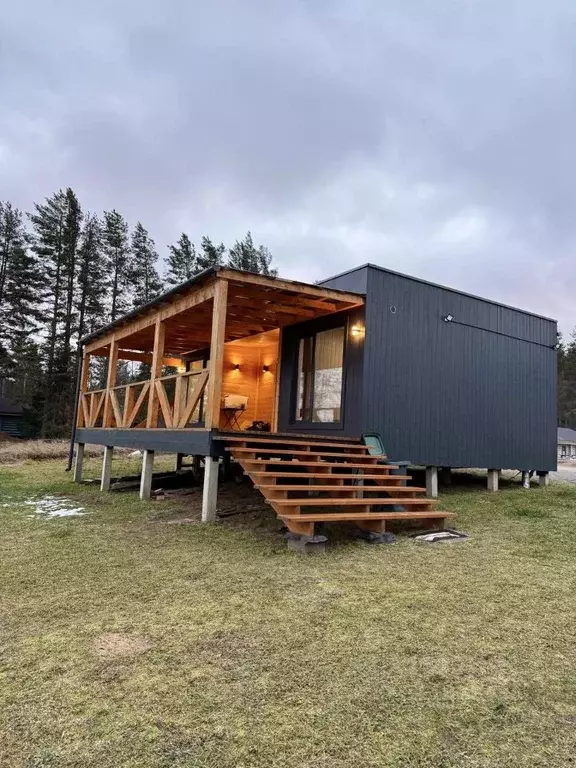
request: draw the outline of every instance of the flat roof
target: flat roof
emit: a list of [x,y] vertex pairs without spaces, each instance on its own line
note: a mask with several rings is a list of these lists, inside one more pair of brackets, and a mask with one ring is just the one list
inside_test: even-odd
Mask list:
[[366,263],[357,267],[349,269],[318,282],[320,286],[329,281],[352,273],[363,269],[370,268],[378,270],[389,274],[407,279],[423,284],[434,287],[488,303],[507,309],[519,312],[551,322],[558,323],[557,319],[548,317],[543,315],[490,299],[447,286],[393,270],[373,263]]
[[560,427],[558,429],[558,440],[561,441],[573,442],[576,443],[576,431],[570,428]]

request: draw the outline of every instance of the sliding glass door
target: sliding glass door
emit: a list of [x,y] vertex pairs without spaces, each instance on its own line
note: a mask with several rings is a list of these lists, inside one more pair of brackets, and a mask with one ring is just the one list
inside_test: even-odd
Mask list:
[[342,414],[343,366],[344,357],[345,327],[339,327],[301,338],[299,342],[296,389],[296,404],[295,421],[300,422],[335,424],[341,422]]

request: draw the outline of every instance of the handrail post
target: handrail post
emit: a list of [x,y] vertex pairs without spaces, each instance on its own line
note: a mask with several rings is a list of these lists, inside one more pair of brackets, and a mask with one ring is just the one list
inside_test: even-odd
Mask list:
[[218,279],[215,289],[213,309],[210,351],[210,364],[208,384],[207,404],[205,418],[205,429],[218,428],[220,417],[225,334],[227,307],[228,283],[226,279]]
[[106,386],[106,390],[104,394],[103,428],[111,427],[112,405],[110,399],[110,391],[115,385],[117,372],[118,350],[118,343],[113,335],[110,344],[110,349],[108,359],[108,365]]
[[81,366],[80,383],[79,383],[77,407],[77,427],[86,427],[89,425],[85,423],[84,412],[82,405],[82,401],[88,388],[90,367],[90,353],[85,352],[82,357]]
[[154,345],[151,372],[149,395],[146,428],[156,428],[158,424],[158,401],[156,393],[155,380],[161,376],[164,353],[165,331],[165,323],[158,317],[155,324]]

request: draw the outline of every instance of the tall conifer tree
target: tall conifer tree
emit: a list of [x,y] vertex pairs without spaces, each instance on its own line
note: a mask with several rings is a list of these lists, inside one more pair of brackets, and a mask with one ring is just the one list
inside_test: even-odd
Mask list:
[[42,264],[46,277],[46,285],[49,296],[45,309],[45,336],[46,340],[44,357],[45,371],[44,400],[41,432],[42,436],[61,433],[65,431],[72,407],[74,369],[72,357],[72,335],[74,323],[74,299],[77,249],[81,218],[81,210],[77,198],[71,189],[61,190],[45,200],[44,204],[35,204],[35,212],[29,215],[33,226],[33,250]]
[[4,350],[0,358],[0,375],[13,376],[11,369],[17,360],[16,348],[26,341],[28,337],[39,329],[42,318],[40,306],[43,296],[43,285],[42,272],[37,260],[28,247],[28,237],[21,212],[9,203],[0,203],[0,349]]
[[104,212],[104,222],[102,236],[102,246],[107,263],[106,270],[109,276],[109,319],[113,322],[130,308],[131,304],[128,277],[130,251],[128,236],[128,225],[122,216],[115,210]]
[[148,302],[161,292],[162,284],[156,268],[158,257],[154,242],[150,237],[147,231],[139,221],[132,232],[130,253],[129,278],[133,300],[133,306],[137,307]]
[[250,231],[248,231],[244,239],[236,242],[230,249],[228,264],[231,267],[242,270],[270,276],[277,276],[277,270],[271,267],[272,255],[266,247],[255,245]]
[[177,244],[169,246],[169,254],[167,260],[168,269],[166,275],[166,284],[168,288],[173,287],[188,280],[200,271],[198,267],[196,249],[194,245],[186,233],[182,233]]
[[197,264],[198,272],[213,266],[219,266],[222,264],[224,256],[226,250],[224,244],[214,245],[209,237],[203,235],[201,242],[201,248],[197,258]]
[[78,254],[78,284],[76,294],[76,301],[78,320],[77,333],[79,339],[106,323],[107,317],[107,309],[106,305],[107,295],[110,287],[109,262],[103,259],[102,244],[102,223],[96,215],[88,214],[85,218]]

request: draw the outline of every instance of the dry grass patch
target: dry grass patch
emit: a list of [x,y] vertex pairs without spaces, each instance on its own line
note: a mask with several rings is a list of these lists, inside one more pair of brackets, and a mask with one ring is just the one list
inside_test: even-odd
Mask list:
[[143,653],[151,648],[151,643],[144,637],[120,633],[104,633],[94,640],[93,646],[95,651],[98,656],[105,659],[137,655]]
[[[237,498],[249,511],[214,525],[164,525],[160,521],[191,516],[188,501],[140,502],[135,493],[101,494],[94,486],[74,487],[64,474],[62,462],[47,461],[0,469],[0,491],[15,500],[35,494],[65,495],[90,513],[85,516],[50,520],[28,519],[22,506],[0,506],[0,763],[3,768],[293,768],[567,768],[576,753],[576,602],[572,593],[576,577],[576,488],[565,485],[527,491],[514,487],[497,494],[457,486],[440,496],[443,507],[456,513],[454,526],[472,535],[459,547],[422,546],[403,536],[395,546],[371,546],[353,539],[345,527],[329,530],[330,547],[325,557],[307,558],[287,551],[270,510],[257,511],[256,496],[243,486]],[[235,489],[231,487],[220,496],[230,507]],[[97,473],[100,461],[91,459],[86,471]]]
[[[0,442],[0,464],[13,463],[28,460],[32,460],[36,461],[45,460],[65,459],[68,457],[69,445],[69,441],[63,440],[10,440]],[[86,445],[85,454],[93,457],[102,455],[104,447],[95,445]]]

